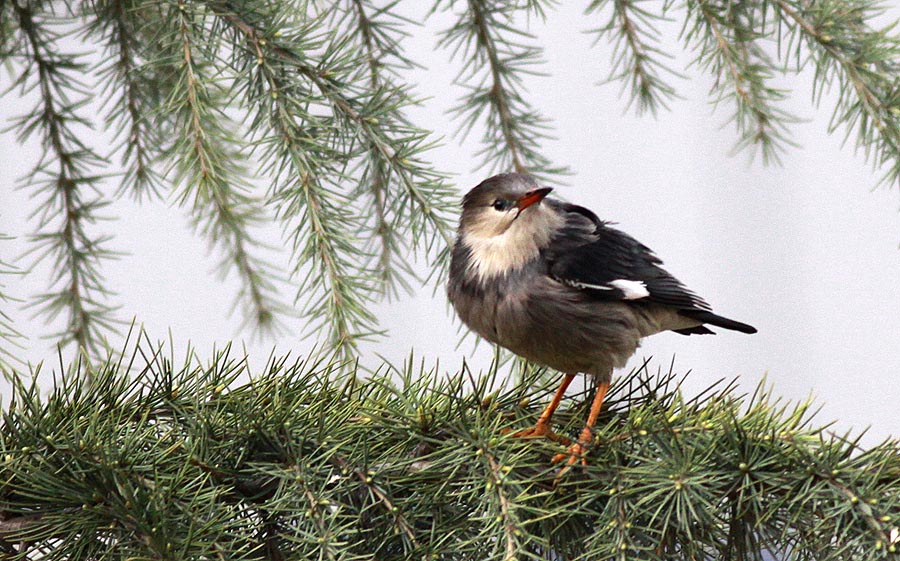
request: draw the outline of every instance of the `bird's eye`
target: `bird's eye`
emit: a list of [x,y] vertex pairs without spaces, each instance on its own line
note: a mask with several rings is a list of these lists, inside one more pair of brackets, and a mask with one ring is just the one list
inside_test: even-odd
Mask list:
[[499,211],[503,211],[508,210],[509,206],[509,201],[503,199],[497,198],[491,205],[495,210]]

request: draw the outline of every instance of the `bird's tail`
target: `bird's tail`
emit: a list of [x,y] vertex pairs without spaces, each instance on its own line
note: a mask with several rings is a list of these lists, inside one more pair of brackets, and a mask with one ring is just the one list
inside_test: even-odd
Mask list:
[[757,333],[757,329],[753,326],[720,316],[711,312],[703,310],[684,310],[680,312],[683,315],[704,323],[749,334]]

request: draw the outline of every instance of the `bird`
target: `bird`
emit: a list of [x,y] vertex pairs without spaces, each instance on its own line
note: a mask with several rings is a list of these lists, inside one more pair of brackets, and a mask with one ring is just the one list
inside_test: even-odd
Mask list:
[[[464,195],[457,236],[451,252],[447,289],[449,301],[464,324],[481,337],[525,359],[563,373],[561,384],[533,427],[513,434],[518,437],[545,437],[568,446],[565,453],[554,455],[552,463],[566,462],[559,475],[577,462],[587,466],[586,454],[593,441],[593,430],[615,369],[624,367],[644,337],[668,330],[683,335],[714,334],[708,325],[749,334],[756,333],[755,327],[714,313],[710,305],[663,268],[663,263],[651,249],[585,207],[548,197],[553,188],[540,186],[531,174],[507,173],[487,178]],[[594,395],[584,427],[575,442],[552,432],[550,422],[568,387],[578,374],[592,375],[595,383]]]

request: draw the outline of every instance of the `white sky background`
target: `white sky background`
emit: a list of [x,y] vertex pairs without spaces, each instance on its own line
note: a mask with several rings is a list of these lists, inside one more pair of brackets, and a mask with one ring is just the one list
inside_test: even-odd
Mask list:
[[[719,330],[719,336],[658,335],[646,340],[630,365],[652,355],[654,367],[667,368],[674,355],[676,371],[693,371],[686,384],[687,394],[696,393],[716,380],[740,375],[741,387],[749,392],[766,376],[777,394],[796,401],[812,393],[825,405],[819,421],[838,419],[838,429],[871,427],[867,444],[900,432],[900,289],[900,195],[897,188],[872,190],[879,176],[849,146],[840,147],[842,134],[826,135],[833,95],[818,109],[811,107],[810,73],[783,81],[795,93],[784,107],[809,121],[792,127],[793,139],[802,145],[784,154],[782,167],[766,167],[744,154],[730,155],[738,134],[727,120],[732,110],[727,104],[713,112],[708,94],[712,79],[688,69],[689,80],[675,80],[681,99],[655,118],[627,112],[618,84],[596,85],[608,72],[611,46],[590,47],[593,37],[579,32],[605,24],[605,16],[583,17],[581,3],[564,3],[544,22],[531,22],[537,45],[545,46],[547,76],[526,79],[527,99],[553,122],[557,139],[543,145],[547,156],[575,172],[557,187],[559,195],[590,208],[654,249],[674,274],[711,303],[717,313],[756,325],[760,333],[752,336]],[[167,339],[170,328],[179,350],[190,340],[204,359],[230,339],[247,346],[254,364],[261,364],[272,351],[305,355],[314,341],[301,339],[302,321],[290,322],[295,334],[261,342],[240,328],[242,318],[228,315],[238,285],[233,278],[221,283],[214,271],[218,260],[191,231],[187,213],[170,200],[138,206],[129,199],[116,201],[106,213],[118,220],[101,224],[96,231],[116,234],[110,247],[128,254],[103,268],[123,320],[136,317],[155,339]],[[456,349],[458,323],[451,317],[443,291],[427,286],[397,302],[379,304],[376,313],[391,336],[363,347],[361,361],[372,368],[379,364],[378,354],[398,363],[412,351],[427,362],[439,360],[443,370],[456,370],[465,357],[476,369],[488,366],[492,352],[483,344],[473,358],[469,345]],[[465,91],[453,83],[459,65],[448,63],[448,51],[435,51],[436,32],[452,24],[446,15],[430,19],[407,44],[407,53],[427,68],[410,73],[418,95],[429,98],[423,107],[410,112],[414,122],[445,135],[445,144],[431,153],[437,168],[457,174],[452,180],[461,195],[490,173],[474,167],[482,133],[476,129],[462,145],[451,135],[456,126],[446,112]],[[34,205],[27,189],[12,188],[40,155],[35,142],[21,148],[10,131],[0,135],[0,231],[17,239],[0,243],[0,259],[10,261],[28,247],[26,237],[37,225],[26,220]],[[39,336],[55,330],[32,318],[33,311],[6,308],[29,338],[26,358],[56,366],[54,345]],[[40,267],[27,277],[2,279],[8,294],[21,297],[47,290],[47,267]],[[28,109],[9,95],[0,104],[0,124]],[[677,22],[666,29],[671,51],[681,53]],[[409,2],[407,9],[420,22],[429,3]],[[275,226],[262,236],[280,246],[280,230]],[[672,64],[683,70],[692,57],[683,54]]]

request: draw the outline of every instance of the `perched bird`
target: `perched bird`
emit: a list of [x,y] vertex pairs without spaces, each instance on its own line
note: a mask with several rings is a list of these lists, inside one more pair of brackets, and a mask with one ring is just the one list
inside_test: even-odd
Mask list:
[[623,367],[639,346],[641,338],[667,330],[686,335],[713,333],[706,324],[750,334],[757,332],[755,327],[714,314],[710,306],[662,267],[662,262],[650,249],[627,234],[611,226],[583,207],[546,197],[553,189],[539,186],[529,174],[509,173],[488,178],[465,194],[457,238],[452,253],[447,296],[464,323],[481,336],[530,361],[564,372],[563,382],[533,428],[518,432],[516,436],[544,436],[560,442],[568,441],[550,431],[550,419],[576,373],[593,374],[597,388],[584,429],[565,454],[554,456],[554,462],[567,460],[567,468],[584,456],[614,368]]

